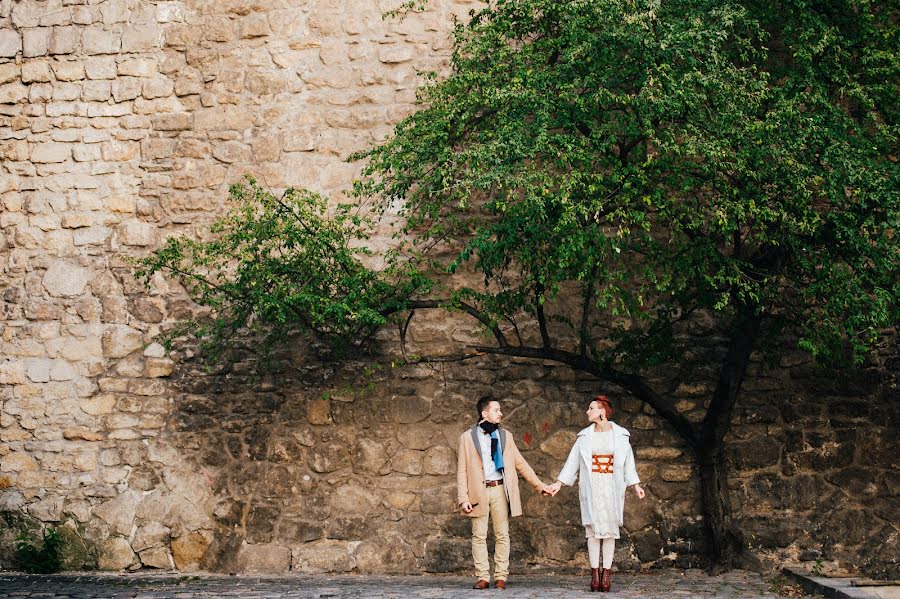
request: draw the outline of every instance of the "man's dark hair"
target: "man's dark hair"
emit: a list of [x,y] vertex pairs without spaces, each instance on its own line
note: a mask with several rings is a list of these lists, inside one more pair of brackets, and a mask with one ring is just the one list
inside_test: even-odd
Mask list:
[[481,421],[482,417],[482,411],[487,409],[488,404],[492,402],[497,400],[488,396],[485,396],[480,398],[477,402],[476,406],[477,414],[477,420]]

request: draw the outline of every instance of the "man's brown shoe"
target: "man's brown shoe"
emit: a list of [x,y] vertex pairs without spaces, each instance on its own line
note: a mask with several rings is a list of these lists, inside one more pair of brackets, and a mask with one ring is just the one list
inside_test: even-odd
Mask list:
[[495,589],[503,589],[505,590],[507,588],[506,581],[507,580],[500,579],[496,580],[494,584]]
[[479,590],[488,589],[490,585],[488,581],[486,580],[480,579],[474,584],[472,588],[475,589]]

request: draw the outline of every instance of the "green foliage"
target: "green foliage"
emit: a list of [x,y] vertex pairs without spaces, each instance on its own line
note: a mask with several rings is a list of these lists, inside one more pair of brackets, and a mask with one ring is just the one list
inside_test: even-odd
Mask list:
[[[212,317],[187,326],[199,335],[211,360],[238,331],[256,334],[265,353],[298,331],[310,331],[333,341],[364,341],[411,297],[424,297],[442,276],[472,267],[483,275],[483,285],[457,289],[443,305],[476,309],[487,328],[516,319],[540,330],[544,347],[560,342],[596,365],[633,372],[677,357],[673,325],[699,311],[714,312],[736,329],[749,318],[769,321],[768,330],[794,329],[801,346],[823,362],[860,361],[884,329],[898,321],[900,250],[898,244],[898,60],[895,5],[857,0],[762,2],[755,0],[496,0],[456,26],[450,76],[431,75],[419,95],[421,109],[401,122],[386,142],[352,158],[368,160],[354,194],[380,211],[401,207],[401,227],[381,269],[364,249],[371,224],[344,206],[329,214],[321,197],[290,189],[279,199],[249,179],[232,189],[233,210],[213,227],[214,240],[175,239],[140,263],[139,277],[165,271],[180,280]],[[397,15],[421,8],[422,0],[402,4]]]
[[289,189],[278,198],[249,177],[230,188],[231,210],[213,225],[209,241],[186,236],[169,239],[161,248],[138,262],[135,274],[149,286],[154,273],[166,273],[181,282],[196,302],[209,310],[204,317],[184,323],[169,334],[169,339],[189,331],[200,340],[203,356],[212,363],[219,360],[237,334],[254,339],[263,360],[295,333],[312,333],[338,347],[346,342],[361,344],[416,290],[427,290],[429,283],[399,264],[390,264],[379,273],[367,267],[362,260],[370,255],[367,248],[350,243],[365,239],[364,220],[342,205],[329,214],[325,199],[308,191]]
[[62,569],[62,548],[63,542],[57,531],[49,527],[44,533],[40,543],[27,531],[20,533],[17,538],[16,545],[16,555],[22,567],[26,572],[43,574],[57,572]]
[[[494,321],[524,313],[562,323],[595,363],[640,368],[673,358],[672,323],[701,309],[738,322],[752,315],[795,328],[802,346],[824,362],[858,360],[873,346],[881,329],[897,321],[900,290],[897,142],[898,71],[896,7],[859,0],[779,3],[702,0],[663,2],[656,0],[498,0],[457,26],[451,75],[441,81],[433,77],[420,94],[422,109],[399,124],[391,140],[355,157],[370,159],[356,193],[404,204],[405,235],[413,234],[420,247],[462,237],[467,244],[446,267],[452,272],[469,262],[484,275],[485,285],[457,294],[490,314]],[[584,303],[559,295],[576,285]]]

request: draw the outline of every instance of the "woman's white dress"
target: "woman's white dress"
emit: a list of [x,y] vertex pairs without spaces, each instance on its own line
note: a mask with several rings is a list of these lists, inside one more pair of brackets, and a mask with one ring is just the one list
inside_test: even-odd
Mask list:
[[[612,473],[606,473],[590,472],[591,497],[593,505],[591,522],[584,522],[587,537],[620,539],[615,497],[616,487]],[[615,445],[612,430],[600,432],[591,432],[590,446],[592,455],[610,455],[614,454]]]

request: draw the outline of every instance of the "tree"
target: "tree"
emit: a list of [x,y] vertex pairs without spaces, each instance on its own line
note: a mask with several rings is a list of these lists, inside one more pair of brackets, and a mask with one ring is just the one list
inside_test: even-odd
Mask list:
[[[280,200],[249,182],[232,190],[240,203],[224,239],[239,238],[230,248],[176,239],[144,261],[143,275],[166,270],[193,284],[231,333],[250,323],[280,340],[295,329],[358,342],[391,318],[438,307],[461,310],[478,319],[494,340],[471,348],[472,352],[551,360],[616,384],[654,409],[692,448],[700,470],[704,517],[713,562],[726,568],[740,563],[746,545],[732,520],[723,443],[752,353],[772,331],[792,331],[801,346],[823,363],[858,362],[897,321],[900,272],[897,147],[898,70],[895,8],[857,0],[767,2],[706,0],[497,0],[456,26],[450,75],[431,76],[419,95],[420,110],[401,122],[385,143],[352,157],[369,161],[354,193],[378,211],[399,205],[403,224],[382,268],[369,268],[356,252],[371,223],[347,210],[331,221],[311,196],[290,191]],[[712,314],[727,333],[726,348],[703,422],[690,422],[650,382],[647,369],[679,359],[678,327],[701,314]],[[437,283],[468,268],[481,274],[482,284],[452,287]],[[284,226],[300,235],[285,237]]]

